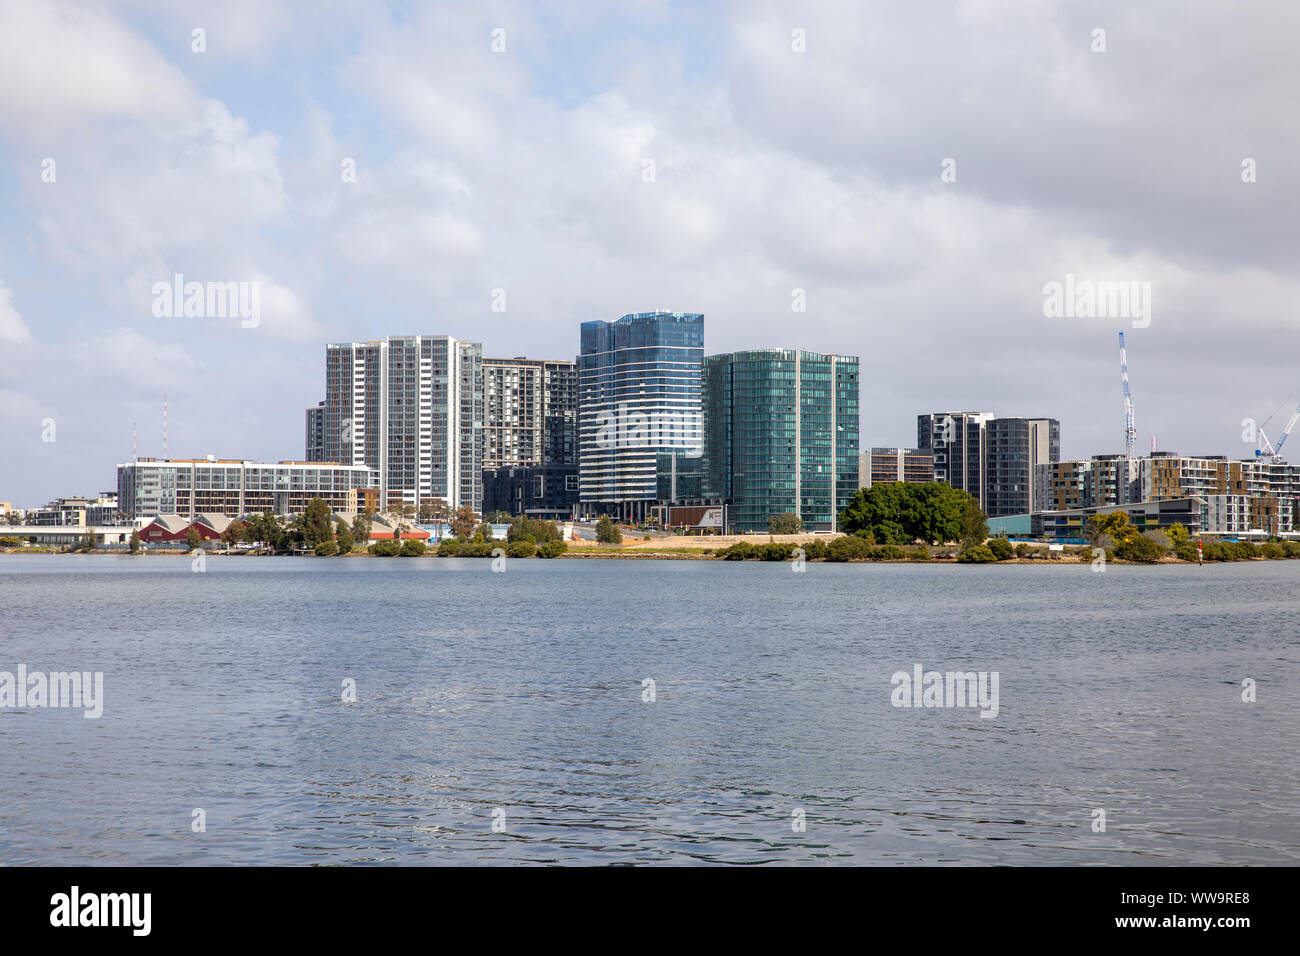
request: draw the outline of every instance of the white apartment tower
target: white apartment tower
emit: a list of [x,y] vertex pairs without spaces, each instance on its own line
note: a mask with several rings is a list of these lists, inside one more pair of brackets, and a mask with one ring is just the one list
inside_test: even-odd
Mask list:
[[454,508],[467,505],[478,511],[482,510],[482,467],[484,448],[484,388],[481,345],[447,336],[414,335],[360,343],[337,343],[326,346],[326,393],[320,425],[324,458],[337,463],[367,465],[377,473],[381,507],[405,504],[415,507],[439,500]]

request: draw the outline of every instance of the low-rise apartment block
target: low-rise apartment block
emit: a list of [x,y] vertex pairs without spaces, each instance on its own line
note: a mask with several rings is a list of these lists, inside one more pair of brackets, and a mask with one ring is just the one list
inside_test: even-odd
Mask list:
[[121,511],[134,519],[174,514],[192,519],[203,513],[239,515],[269,511],[282,515],[295,515],[304,511],[312,498],[322,498],[333,511],[355,511],[365,503],[365,490],[376,488],[376,477],[368,466],[315,462],[262,463],[242,460],[221,460],[211,457],[204,459],[165,460],[146,458],[118,465],[118,500]]

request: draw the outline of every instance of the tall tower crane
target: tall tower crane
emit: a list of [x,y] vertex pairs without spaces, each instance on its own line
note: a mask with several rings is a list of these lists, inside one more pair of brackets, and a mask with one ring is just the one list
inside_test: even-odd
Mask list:
[[1124,332],[1120,331],[1119,336],[1120,362],[1125,412],[1125,446],[1127,459],[1132,462],[1135,458],[1135,449],[1136,431],[1134,423],[1133,406],[1130,391],[1126,355]]
[[1294,426],[1300,418],[1300,406],[1298,406],[1285,427],[1276,446],[1269,441],[1262,425],[1258,430],[1259,446],[1255,452],[1256,457],[1262,458],[1266,456],[1274,463],[1282,463],[1281,451]]

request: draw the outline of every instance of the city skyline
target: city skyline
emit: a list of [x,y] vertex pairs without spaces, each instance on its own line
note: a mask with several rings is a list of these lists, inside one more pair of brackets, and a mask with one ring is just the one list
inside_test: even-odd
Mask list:
[[[404,14],[358,2],[339,18],[293,16],[294,3],[198,11],[142,0],[128,12],[61,2],[0,9],[0,495],[34,504],[54,493],[87,493],[88,468],[128,459],[134,422],[140,455],[161,455],[161,396],[169,401],[169,450],[275,459],[299,455],[302,409],[319,401],[318,345],[403,332],[471,337],[489,354],[572,359],[579,323],[641,309],[684,308],[710,315],[710,352],[792,346],[863,357],[862,435],[870,444],[910,446],[912,417],[922,408],[1040,409],[1063,422],[1063,459],[1123,450],[1124,421],[1114,333],[1126,330],[1139,446],[1249,456],[1241,424],[1284,407],[1300,379],[1288,361],[1297,200],[1284,174],[1296,134],[1275,119],[1295,63],[1283,38],[1297,11],[1246,7],[1230,18],[1176,5],[1067,7],[961,3],[916,10],[845,10],[836,4],[602,8],[453,4]],[[237,284],[226,311],[257,305],[259,315],[185,316],[184,294],[157,301],[180,277],[204,285]],[[1132,319],[1053,307],[1053,292],[1086,290],[1100,309],[1104,283],[1134,283]],[[988,50],[1002,65],[990,73],[974,50]]]

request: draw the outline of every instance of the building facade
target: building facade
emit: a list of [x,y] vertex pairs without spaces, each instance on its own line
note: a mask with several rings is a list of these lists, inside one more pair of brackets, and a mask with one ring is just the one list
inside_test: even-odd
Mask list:
[[309,407],[306,411],[305,461],[325,461],[325,431],[324,427],[325,415],[325,402],[321,401],[315,406]]
[[152,518],[162,515],[178,515],[192,520],[204,512],[234,516],[269,511],[282,515],[295,515],[304,511],[311,498],[322,498],[333,511],[356,511],[363,490],[372,487],[375,479],[370,467],[314,462],[262,463],[211,458],[192,460],[164,460],[144,458],[117,466],[119,510],[133,519]]
[[28,524],[40,527],[68,527],[113,526],[122,523],[119,519],[118,493],[113,491],[106,491],[95,497],[68,497],[56,499],[41,507],[28,512],[25,518]]
[[1085,542],[1088,518],[1122,509],[1127,515],[1130,523],[1142,532],[1156,530],[1165,531],[1175,523],[1181,524],[1193,534],[1204,530],[1207,504],[1205,498],[1192,497],[1130,503],[1119,508],[1094,506],[1058,511],[1034,513],[1031,517],[1031,532],[1034,537],[1079,542]]
[[985,512],[991,517],[1029,513],[1033,506],[1035,490],[1035,469],[1039,464],[1059,461],[1060,454],[1060,421],[1043,418],[994,418],[986,423]]
[[579,477],[577,465],[544,464],[515,467],[508,466],[484,470],[484,512],[503,511],[516,515],[540,518],[569,518],[579,499]]
[[616,320],[582,322],[578,357],[580,509],[587,516],[604,513],[637,522],[648,517],[657,495],[656,455],[659,451],[684,450],[699,453],[701,365],[703,357],[703,314],[694,313],[654,312],[625,315]]
[[467,505],[481,511],[485,408],[481,344],[445,336],[415,335],[358,343],[334,343],[326,349],[326,394],[321,425],[323,460],[350,465],[365,465],[376,473],[382,507],[425,504],[440,501],[454,508]]
[[485,358],[483,362],[485,413],[484,440],[484,469],[544,465],[578,465],[578,379],[576,362],[531,360],[524,358],[503,359]]
[[934,480],[944,482],[977,498],[987,514],[986,484],[987,464],[986,426],[995,416],[991,413],[942,412],[918,415],[918,449],[934,456]]
[[859,363],[858,358],[786,349],[762,349],[708,356],[704,361],[703,390],[704,428],[704,496],[729,501],[729,526],[736,532],[765,531],[770,518],[788,511],[798,516],[808,530],[836,531],[839,513],[847,507],[858,486]]
[[934,480],[943,481],[976,497],[989,517],[1029,513],[1041,493],[1036,492],[1039,465],[1059,461],[1060,437],[1059,421],[1047,418],[999,418],[991,413],[946,412],[922,414],[918,418],[918,448],[934,455]]
[[926,483],[934,481],[934,454],[917,449],[874,447],[870,450],[859,453],[859,488],[869,488],[876,484],[893,482]]

